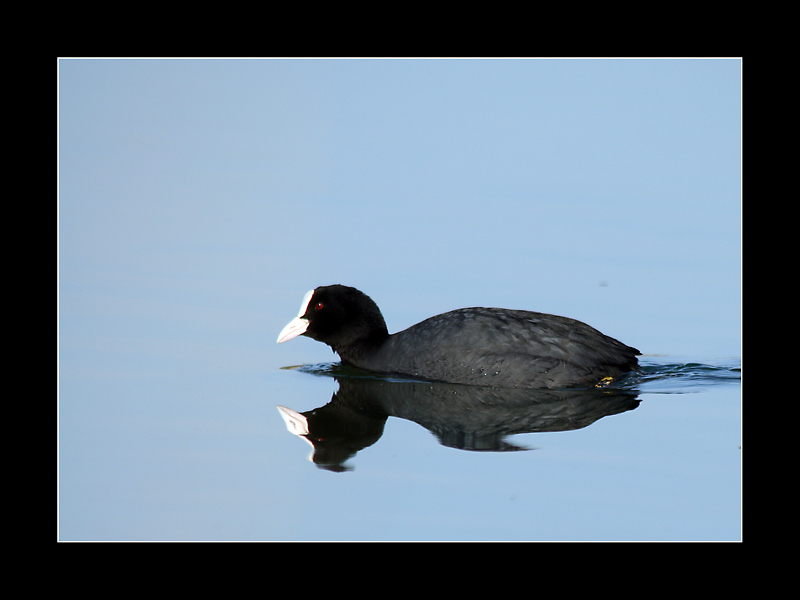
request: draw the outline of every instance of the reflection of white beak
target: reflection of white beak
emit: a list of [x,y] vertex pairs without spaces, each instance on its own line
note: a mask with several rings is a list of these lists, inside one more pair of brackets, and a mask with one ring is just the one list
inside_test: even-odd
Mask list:
[[302,318],[306,311],[309,303],[313,295],[314,289],[306,293],[302,301],[300,310],[296,318],[289,322],[280,333],[277,340],[277,343],[281,343],[292,339],[304,333],[307,329],[309,325],[309,320]]
[[282,343],[292,339],[304,333],[307,329],[309,325],[309,321],[298,316],[288,323],[284,329],[280,333],[277,340],[277,343]]
[[289,432],[299,436],[307,435],[309,433],[308,422],[305,416],[293,410],[283,406],[277,406],[278,409],[281,416],[284,420]]

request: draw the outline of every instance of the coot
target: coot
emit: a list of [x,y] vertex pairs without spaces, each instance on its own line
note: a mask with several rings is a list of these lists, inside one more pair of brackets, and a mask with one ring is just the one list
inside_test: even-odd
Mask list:
[[602,385],[627,372],[639,370],[637,356],[640,352],[574,319],[529,311],[494,308],[463,308],[429,318],[403,331],[390,335],[381,312],[374,301],[357,289],[341,285],[317,287],[305,295],[298,315],[279,334],[277,342],[281,343],[301,335],[326,343],[340,356],[343,363],[374,372],[407,376],[432,381],[511,388],[554,388]]

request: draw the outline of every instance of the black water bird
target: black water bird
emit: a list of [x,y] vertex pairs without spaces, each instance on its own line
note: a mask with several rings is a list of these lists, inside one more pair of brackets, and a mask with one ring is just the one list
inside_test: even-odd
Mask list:
[[529,311],[479,307],[458,309],[429,318],[401,332],[389,334],[382,314],[374,301],[357,289],[341,285],[317,287],[305,295],[298,315],[280,333],[277,342],[281,343],[302,335],[327,344],[340,356],[343,363],[369,371],[431,381],[509,388],[557,388],[602,386],[628,372],[639,371],[637,356],[640,352],[575,319]]

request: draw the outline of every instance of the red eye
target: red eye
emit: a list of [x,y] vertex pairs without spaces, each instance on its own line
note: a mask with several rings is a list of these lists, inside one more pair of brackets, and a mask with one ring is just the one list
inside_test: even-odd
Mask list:
[[316,310],[321,310],[324,306],[322,302],[318,302],[316,305]]

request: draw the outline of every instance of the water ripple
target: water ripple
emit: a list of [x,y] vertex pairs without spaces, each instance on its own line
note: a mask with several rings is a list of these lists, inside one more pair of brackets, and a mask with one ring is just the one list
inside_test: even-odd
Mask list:
[[667,358],[644,357],[640,362],[643,373],[635,382],[636,387],[645,392],[668,393],[684,393],[711,386],[741,384],[741,360],[737,358],[685,362]]
[[[629,389],[650,393],[687,393],[704,389],[711,386],[724,385],[737,385],[741,383],[741,360],[737,358],[688,361],[677,360],[673,357],[643,357],[640,361],[642,373],[629,375],[615,383],[613,387]],[[287,369],[294,369],[317,376],[378,379],[393,381],[407,381],[409,380],[362,371],[336,362],[305,365],[294,367],[283,367]]]

